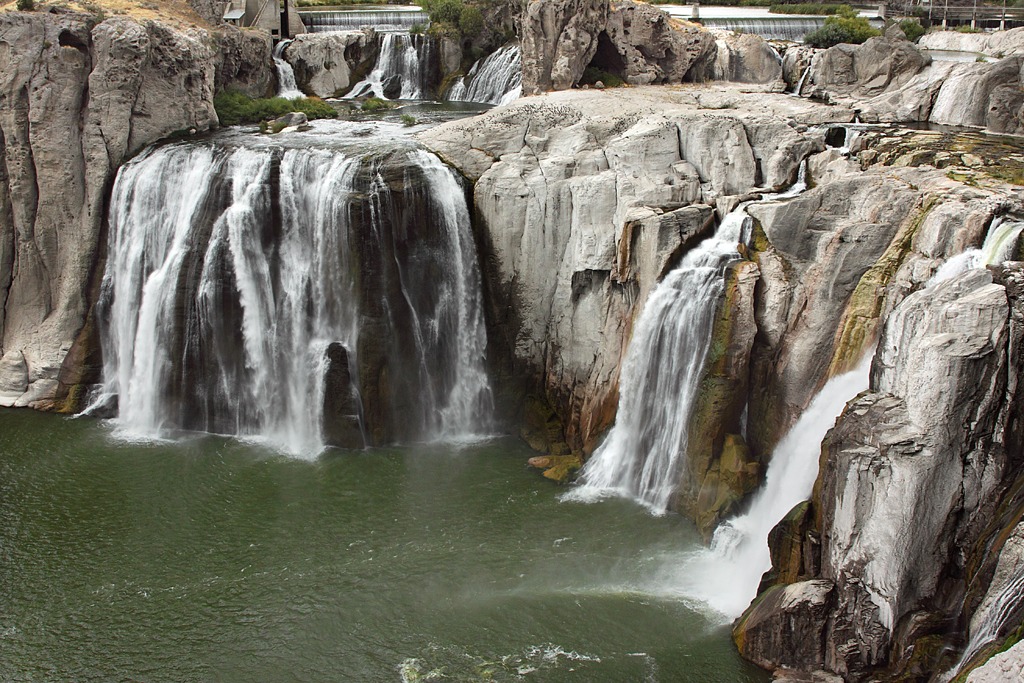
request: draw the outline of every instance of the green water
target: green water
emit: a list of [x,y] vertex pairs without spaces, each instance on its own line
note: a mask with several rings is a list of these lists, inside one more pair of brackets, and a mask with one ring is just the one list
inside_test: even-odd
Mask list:
[[313,461],[286,459],[254,445],[212,436],[159,444],[119,444],[101,422],[0,410],[0,680],[7,681],[515,681],[665,681],[762,682],[768,677],[737,658],[725,627],[716,626],[672,596],[668,575],[696,538],[690,525],[677,517],[653,518],[626,501],[584,505],[558,502],[559,490],[523,466],[528,450],[513,439],[463,448],[429,446],[361,452],[331,451]]

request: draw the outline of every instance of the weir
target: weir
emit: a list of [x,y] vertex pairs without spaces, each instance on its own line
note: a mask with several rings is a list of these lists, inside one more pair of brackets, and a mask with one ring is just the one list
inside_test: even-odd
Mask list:
[[491,412],[490,386],[483,366],[486,341],[482,312],[481,283],[462,184],[437,158],[408,143],[326,149],[211,143],[169,145],[149,150],[120,170],[111,199],[109,255],[101,299],[104,366],[103,402],[117,400],[120,432],[150,439],[189,429],[259,438],[288,453],[314,456],[327,443],[349,446],[427,439],[456,439],[486,428]]
[[309,32],[330,32],[356,30],[370,28],[380,31],[407,31],[418,24],[425,27],[429,25],[429,16],[418,8],[407,9],[343,10],[327,11],[305,11],[300,13],[300,17]]

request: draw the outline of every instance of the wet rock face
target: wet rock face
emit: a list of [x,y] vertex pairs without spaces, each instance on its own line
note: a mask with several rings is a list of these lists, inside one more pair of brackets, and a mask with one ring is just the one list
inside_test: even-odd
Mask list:
[[619,77],[630,84],[680,83],[694,64],[714,53],[715,44],[711,34],[701,28],[673,20],[667,14],[652,6],[627,0],[611,3],[606,0],[536,0],[527,4],[522,20],[523,92],[528,95],[554,90],[565,90],[578,84],[586,67],[591,66]]
[[829,615],[835,603],[835,587],[831,581],[815,580],[775,587],[765,592],[737,623],[733,631],[734,639],[742,655],[747,659],[766,668],[784,667],[806,671],[821,669],[824,664],[823,646]]

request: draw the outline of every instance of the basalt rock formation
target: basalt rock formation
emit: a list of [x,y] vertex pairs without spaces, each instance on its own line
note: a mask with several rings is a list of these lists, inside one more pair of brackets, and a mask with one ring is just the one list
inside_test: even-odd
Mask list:
[[374,30],[325,33],[308,33],[299,36],[285,48],[283,56],[293,67],[298,87],[309,94],[321,97],[336,97],[344,94],[364,75],[371,69],[377,56],[377,44]]
[[525,6],[522,22],[523,91],[526,95],[568,89],[578,84],[588,65],[636,85],[682,82],[693,65],[715,53],[715,43],[711,34],[699,27],[678,21],[652,6],[627,0],[610,3],[606,0],[534,0]]
[[[142,23],[123,16],[100,21],[88,14],[5,12],[0,17],[0,131],[4,150],[0,188],[0,345],[4,382],[0,388],[4,404],[47,406],[96,370],[89,327],[82,328],[96,280],[106,196],[117,166],[151,142],[171,134],[201,131],[218,125],[211,99],[218,84],[258,93],[273,79],[269,67],[269,40],[230,29],[215,33],[200,28],[180,29],[153,21]],[[249,60],[256,59],[264,68],[254,67]]]

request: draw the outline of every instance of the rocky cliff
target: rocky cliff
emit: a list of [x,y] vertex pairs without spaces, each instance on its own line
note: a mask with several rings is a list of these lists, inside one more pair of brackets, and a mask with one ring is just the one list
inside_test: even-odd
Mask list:
[[116,16],[102,21],[94,15],[56,11],[31,13],[7,12],[0,15],[0,132],[4,155],[0,176],[0,317],[0,402],[5,405],[49,406],[97,368],[92,328],[83,326],[98,280],[106,197],[117,166],[149,143],[172,134],[191,134],[218,125],[211,99],[217,87],[234,87],[253,92],[264,91],[271,82],[268,39],[229,28],[218,32]]

